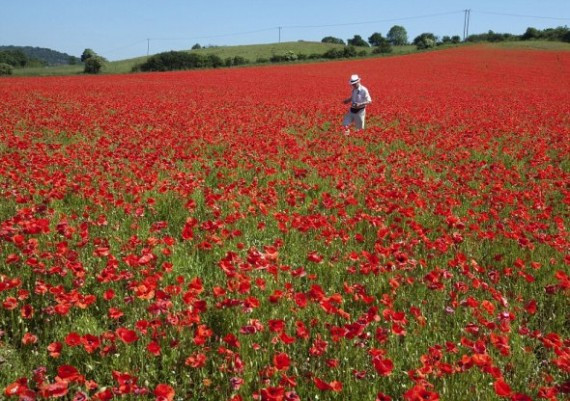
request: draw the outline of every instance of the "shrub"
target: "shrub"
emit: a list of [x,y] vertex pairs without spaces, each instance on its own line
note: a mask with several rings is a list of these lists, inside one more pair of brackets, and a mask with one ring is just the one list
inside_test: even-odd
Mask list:
[[248,64],[249,60],[241,56],[236,56],[234,57],[229,57],[225,59],[225,65],[228,67],[242,65]]
[[91,74],[98,74],[101,70],[104,64],[104,60],[101,57],[97,56],[93,56],[88,58],[85,62],[84,73]]
[[249,63],[249,60],[241,56],[235,56],[233,59],[233,65],[244,65]]
[[150,57],[146,62],[140,65],[140,71],[168,71],[190,69],[209,67],[218,67],[224,65],[224,61],[219,56],[213,55],[206,56],[195,53],[191,53],[179,51],[171,51],[160,53]]
[[330,49],[323,54],[322,57],[329,59],[331,59],[342,58],[344,53],[342,49],[338,49],[335,48],[331,49]]
[[357,52],[356,48],[353,46],[346,46],[342,49],[338,49],[334,48],[327,51],[320,57],[328,59],[346,58],[350,58],[355,57],[358,55],[367,55],[366,51]]
[[433,33],[422,33],[422,34],[418,36],[414,39],[413,44],[416,45],[417,49],[419,50],[431,48],[436,46],[437,42],[437,38],[436,37]]
[[283,54],[277,54],[273,55],[270,59],[271,62],[281,62],[294,61],[298,59],[298,56],[292,51],[287,51]]
[[0,63],[0,76],[12,75],[13,69],[13,68],[10,64],[4,63]]
[[327,43],[340,44],[344,45],[346,43],[342,39],[330,36],[326,36],[328,37],[324,37],[321,41],[323,43]]
[[[343,50],[343,57],[347,58],[356,57],[358,54],[356,48],[353,46],[345,46]],[[366,54],[366,51],[363,52]]]
[[490,42],[511,41],[520,39],[516,36],[508,33],[496,33],[490,30],[486,33],[470,35],[465,41],[472,42],[485,42],[483,41]]
[[83,51],[83,52],[80,59],[82,63],[83,62],[86,62],[89,58],[97,56],[97,54],[91,49],[88,48]]
[[256,59],[256,63],[262,64],[264,63],[268,63],[269,61],[269,59],[267,58],[261,57]]
[[392,46],[389,41],[384,38],[381,38],[378,42],[377,46],[373,49],[373,53],[376,54],[387,53],[391,53],[393,49],[392,50]]
[[224,61],[217,55],[213,54],[209,55],[208,55],[206,59],[206,64],[211,67],[216,68],[220,67],[224,65]]
[[20,50],[7,50],[3,51],[0,51],[0,63],[11,65],[13,67],[23,67],[27,65],[30,61],[28,57]]
[[368,38],[368,42],[369,42],[371,46],[379,46],[380,44],[381,43],[386,40],[382,35],[381,33],[375,32]]
[[348,45],[356,46],[361,47],[369,47],[369,44],[359,35],[353,35],[355,36],[351,39],[348,39],[347,41]]
[[522,40],[527,40],[536,39],[540,38],[540,31],[535,28],[531,27],[528,27],[524,34],[521,37]]

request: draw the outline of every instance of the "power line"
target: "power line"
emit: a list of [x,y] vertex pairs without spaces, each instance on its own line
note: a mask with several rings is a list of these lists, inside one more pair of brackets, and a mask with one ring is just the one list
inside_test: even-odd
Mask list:
[[[374,24],[409,20],[430,18],[464,13],[464,28],[463,32],[464,40],[469,36],[469,29],[471,9],[462,10],[422,15],[366,21],[330,24],[312,25],[282,25],[254,30],[214,35],[190,37],[164,38],[149,38],[107,51],[102,53],[113,53],[120,50],[137,45],[145,41],[147,42],[147,55],[149,54],[150,48],[150,41],[187,41],[217,38],[230,37],[278,30],[278,36],[279,44],[281,41],[282,28],[291,29],[301,29],[322,28],[348,26]],[[476,13],[492,15],[496,15],[520,18],[529,18],[546,19],[564,21],[570,20],[570,18],[564,17],[539,16],[481,11],[476,11]]]
[[358,25],[373,24],[387,22],[392,22],[406,20],[428,18],[449,15],[461,13],[464,11],[459,9],[458,11],[454,11],[442,13],[424,15],[407,17],[385,19],[379,20],[359,22],[341,23],[335,24],[313,25],[304,25],[306,26],[299,25],[281,26],[284,28],[292,28],[296,29],[307,28],[317,28],[330,27],[345,26]]
[[216,38],[248,34],[257,33],[268,31],[272,31],[279,28],[277,27],[272,27],[270,28],[265,28],[256,30],[240,32],[224,34],[213,35],[205,36],[189,37],[167,38],[150,38],[150,40],[159,41],[182,41],[202,39]]
[[501,13],[495,12],[479,11],[475,11],[478,13],[483,14],[496,15],[513,17],[522,18],[529,18],[544,19],[559,20],[563,21],[566,20],[570,20],[570,18],[560,17],[541,16],[525,15],[517,14]]
[[126,49],[127,48],[132,47],[146,41],[147,40],[140,40],[127,45],[126,45],[119,47],[113,49],[108,51],[103,51],[99,53],[103,54],[113,53],[115,52]]

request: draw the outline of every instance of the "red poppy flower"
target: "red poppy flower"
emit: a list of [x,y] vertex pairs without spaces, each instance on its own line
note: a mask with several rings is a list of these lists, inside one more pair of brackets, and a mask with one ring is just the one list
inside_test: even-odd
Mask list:
[[124,343],[129,344],[134,342],[137,341],[138,337],[135,331],[121,327],[116,330],[117,337],[118,336]]
[[392,371],[394,367],[393,363],[390,359],[386,358],[384,358],[380,355],[378,355],[373,358],[373,364],[377,372],[382,376],[389,376]]
[[281,352],[276,354],[273,357],[273,364],[276,369],[281,370],[288,370],[291,362],[289,356],[285,353]]
[[283,401],[284,399],[285,392],[284,388],[280,387],[269,387],[261,389],[261,401]]
[[494,384],[494,389],[496,394],[501,397],[508,397],[510,396],[512,392],[510,386],[501,378],[499,378]]
[[157,401],[171,401],[174,399],[175,393],[174,389],[169,385],[165,384],[158,384],[155,389],[154,391],[155,399]]

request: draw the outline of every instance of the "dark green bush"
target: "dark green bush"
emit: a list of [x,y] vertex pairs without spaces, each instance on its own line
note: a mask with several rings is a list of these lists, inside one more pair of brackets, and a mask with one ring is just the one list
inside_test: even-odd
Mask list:
[[28,57],[20,50],[5,50],[0,52],[0,63],[11,65],[13,67],[23,67],[27,65],[29,61]]
[[385,42],[378,46],[373,49],[372,53],[375,54],[383,54],[390,53],[393,51],[392,47],[389,42]]
[[340,44],[344,45],[346,43],[342,39],[330,36],[326,36],[328,37],[324,37],[321,41],[323,43],[327,43]]
[[297,54],[292,51],[289,50],[282,54],[274,54],[270,59],[271,62],[283,62],[294,61],[298,59],[298,58]]
[[11,75],[13,71],[13,67],[9,64],[5,63],[0,63],[0,76]]
[[140,65],[140,71],[168,71],[190,69],[209,67],[213,67],[213,63],[217,63],[222,62],[220,58],[212,58],[200,54],[177,51],[166,52],[160,53],[150,57],[146,62]]
[[432,33],[421,33],[423,34],[419,35],[414,39],[413,44],[416,45],[417,49],[420,50],[435,47],[437,43],[437,39],[435,35]]
[[233,59],[233,65],[235,66],[240,65],[244,65],[249,63],[249,60],[241,56],[235,56]]
[[101,57],[97,56],[93,56],[88,58],[85,62],[84,73],[91,74],[98,74],[101,70],[104,64],[104,60]]
[[216,68],[220,67],[224,65],[224,60],[222,60],[220,56],[213,54],[211,54],[206,57],[206,64],[211,67]]
[[353,35],[355,36],[351,39],[348,39],[347,41],[348,45],[362,47],[369,47],[369,44],[359,35]]
[[[356,57],[358,54],[357,49],[353,46],[345,46],[343,50],[343,57],[347,58]],[[367,51],[361,51],[364,52],[364,55],[368,54],[365,52]]]
[[332,49],[330,49],[323,54],[322,57],[324,58],[331,59],[342,58],[344,54],[343,50],[342,49],[338,49],[334,48]]

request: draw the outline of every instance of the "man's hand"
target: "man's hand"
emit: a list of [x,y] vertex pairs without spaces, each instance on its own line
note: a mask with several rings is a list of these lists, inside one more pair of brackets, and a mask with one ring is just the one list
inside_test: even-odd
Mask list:
[[344,102],[342,103],[347,104],[351,102],[351,98],[349,98],[342,101]]

